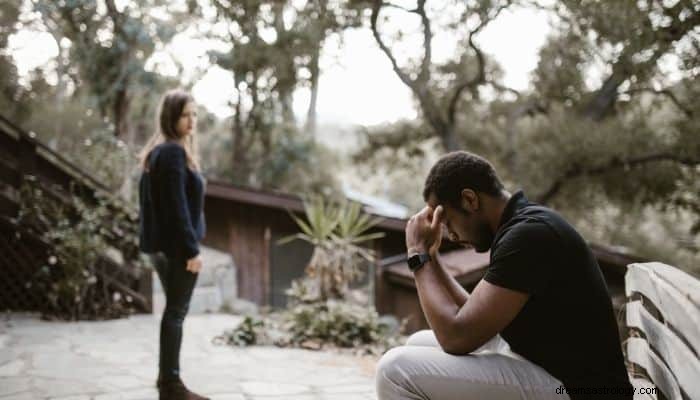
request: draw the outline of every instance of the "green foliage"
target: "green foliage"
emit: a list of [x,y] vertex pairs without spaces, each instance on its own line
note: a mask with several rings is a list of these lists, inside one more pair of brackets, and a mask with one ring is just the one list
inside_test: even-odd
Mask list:
[[71,75],[77,88],[85,87],[97,101],[97,106],[102,116],[109,117],[117,126],[126,115],[120,115],[123,110],[118,109],[131,100],[130,92],[136,83],[148,80],[149,73],[144,68],[146,60],[155,50],[158,43],[167,43],[176,32],[178,13],[171,10],[171,15],[175,21],[167,22],[156,17],[149,11],[156,8],[167,6],[167,2],[153,0],[139,3],[137,7],[128,4],[120,9],[113,0],[106,1],[102,7],[95,1],[74,0],[61,2],[45,1],[33,1],[34,7],[44,18],[50,31],[58,41],[65,38],[70,42],[68,60],[78,68],[79,74]]
[[[330,150],[307,135],[301,133],[296,127],[286,125],[272,126],[268,135],[268,151],[259,143],[254,143],[248,149],[250,157],[246,156],[245,160],[238,159],[238,165],[233,159],[234,146],[232,142],[230,128],[231,120],[227,119],[212,123],[210,130],[200,129],[200,148],[203,168],[208,176],[241,185],[295,193],[315,192],[326,193],[337,191],[338,183],[332,167],[337,161],[336,155]],[[251,133],[254,137],[259,133]]]
[[337,178],[333,175],[331,166],[335,161],[336,157],[332,152],[312,139],[301,134],[294,129],[289,129],[288,131],[276,136],[272,146],[275,150],[262,155],[255,164],[251,179],[263,188],[269,188],[286,191],[292,193],[300,193],[313,192],[326,193],[338,190]]
[[309,102],[307,127],[303,131],[299,128],[292,107],[295,89],[309,86],[313,99],[318,90],[320,52],[325,38],[331,33],[359,24],[361,12],[353,7],[347,7],[341,2],[324,0],[304,2],[260,0],[247,1],[232,7],[229,1],[212,1],[217,13],[217,20],[231,26],[221,39],[231,46],[228,51],[210,51],[211,62],[232,73],[236,90],[231,123],[231,160],[227,169],[232,181],[252,186],[299,191],[315,190],[335,186],[332,177],[324,167],[330,161],[326,151],[315,142],[313,136],[316,108],[315,99]]
[[31,92],[25,87],[21,85],[18,72],[12,56],[7,50],[10,36],[16,32],[19,25],[19,19],[22,1],[18,0],[8,0],[0,3],[0,108],[2,115],[12,118],[16,121],[20,122],[27,118],[31,111],[30,106],[30,100]]
[[[34,177],[28,176],[21,188],[21,209],[16,222],[27,228],[43,241],[50,252],[44,265],[39,268],[34,282],[40,286],[39,290],[48,300],[50,304],[44,316],[48,318],[57,318],[73,320],[122,317],[131,311],[131,297],[108,288],[107,282],[98,275],[98,270],[104,262],[106,257],[112,257],[112,262],[119,263],[138,254],[136,231],[125,231],[124,226],[133,226],[134,216],[117,205],[108,196],[98,195],[95,204],[91,204],[74,190],[67,195],[57,187],[45,187]],[[143,266],[146,262],[140,258],[134,261],[137,266]]]
[[280,245],[296,239],[306,241],[314,246],[312,256],[306,269],[306,277],[296,283],[289,293],[295,301],[307,302],[324,301],[328,299],[343,299],[348,291],[349,284],[362,277],[361,265],[374,262],[374,253],[361,245],[384,236],[381,232],[370,232],[381,220],[362,213],[360,204],[344,201],[336,205],[329,202],[321,197],[315,197],[304,202],[306,221],[290,213],[302,232],[280,240]]
[[356,354],[367,354],[380,355],[400,343],[402,326],[394,329],[379,318],[375,310],[358,304],[333,300],[295,305],[287,309],[262,318],[246,316],[237,327],[225,331],[214,339],[214,343],[238,346],[261,345],[274,345],[282,347],[297,347],[314,350],[333,348],[342,349],[350,349]]
[[585,39],[567,30],[556,37],[551,37],[540,50],[540,58],[533,75],[534,86],[537,93],[545,99],[569,105],[573,105],[581,101],[587,90],[584,73],[586,68],[590,66],[591,55]]
[[49,107],[45,108],[41,116],[32,116],[25,124],[26,128],[37,133],[38,139],[47,144],[56,152],[65,156],[67,160],[73,163],[84,171],[89,171],[92,177],[110,189],[118,190],[124,182],[125,172],[137,165],[137,160],[135,155],[124,141],[115,137],[110,130],[108,125],[104,124],[88,107],[87,111],[80,102],[70,102],[59,108]]
[[313,245],[317,246],[322,244],[329,239],[339,223],[339,209],[328,203],[323,197],[318,196],[304,202],[306,221],[291,213],[289,214],[303,232],[283,239],[278,244],[283,244],[295,239],[300,239],[308,242]]
[[217,336],[214,340],[215,343],[237,346],[246,346],[258,344],[259,339],[260,341],[261,330],[264,326],[264,321],[247,315],[240,324],[234,329],[225,331],[222,335]]
[[283,314],[284,326],[289,333],[289,339],[290,343],[297,346],[319,348],[326,344],[347,348],[362,348],[363,346],[379,344],[384,341],[388,333],[388,327],[380,322],[376,310],[358,305],[341,301],[329,300],[325,302],[317,302],[309,304],[298,304],[292,307]]
[[[120,191],[130,202],[135,200],[136,192],[122,189],[129,189],[136,185],[138,168],[137,147],[149,137],[155,128],[154,123],[160,97],[167,88],[176,86],[171,78],[159,77],[148,87],[133,88],[137,98],[132,103],[129,119],[134,121],[134,144],[113,135],[114,124],[101,116],[94,97],[87,93],[82,92],[70,94],[60,92],[60,87],[49,84],[45,78],[51,71],[36,70],[30,82],[31,90],[31,109],[35,111],[29,114],[20,125],[27,131],[34,132],[39,140],[84,171],[88,171],[92,177],[113,191]],[[201,130],[205,130],[210,122],[211,114],[202,111]],[[18,121],[18,114],[6,115],[13,121]]]

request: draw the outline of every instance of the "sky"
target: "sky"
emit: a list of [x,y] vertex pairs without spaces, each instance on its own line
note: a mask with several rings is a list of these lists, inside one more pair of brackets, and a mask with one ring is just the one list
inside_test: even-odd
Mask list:
[[[414,118],[416,114],[413,98],[409,90],[394,73],[387,58],[378,48],[369,29],[345,31],[342,42],[337,35],[327,39],[322,52],[321,65],[322,74],[319,85],[318,112],[319,123],[339,125],[372,125],[393,122],[402,118]],[[548,17],[543,11],[521,8],[515,8],[504,12],[476,37],[477,44],[500,64],[504,71],[503,84],[516,89],[524,89],[528,87],[531,71],[535,68],[538,58],[537,52],[544,42],[551,29]],[[202,46],[202,41],[187,34],[181,34],[164,50],[155,54],[146,66],[169,74],[175,71],[171,61],[174,57],[190,72],[199,67],[207,69],[193,87],[193,95],[198,102],[220,117],[231,115],[231,107],[227,104],[234,94],[233,79],[229,73],[215,66],[206,68],[206,46]],[[52,60],[58,53],[58,48],[52,37],[46,33],[23,31],[11,37],[9,46],[21,75]],[[300,117],[305,115],[310,91],[301,89],[295,93],[294,110]],[[437,39],[433,41],[435,59],[446,58],[454,48],[454,43]],[[408,48],[420,48],[421,42],[417,40],[406,44]]]

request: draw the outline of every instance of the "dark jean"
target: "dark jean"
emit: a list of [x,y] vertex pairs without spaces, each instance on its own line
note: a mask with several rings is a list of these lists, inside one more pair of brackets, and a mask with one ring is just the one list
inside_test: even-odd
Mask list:
[[175,379],[179,377],[179,362],[184,320],[187,314],[194,287],[196,283],[198,275],[186,270],[187,261],[184,257],[176,255],[166,255],[158,253],[153,256],[154,265],[160,279],[166,299],[166,305],[162,315],[160,333],[160,342],[159,377],[164,381]]

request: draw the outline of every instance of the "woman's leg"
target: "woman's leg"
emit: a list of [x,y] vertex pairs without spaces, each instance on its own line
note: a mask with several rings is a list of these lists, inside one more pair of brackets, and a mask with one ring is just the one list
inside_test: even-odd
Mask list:
[[166,304],[161,321],[160,342],[160,381],[171,381],[179,379],[179,363],[184,319],[187,314],[192,294],[198,275],[186,270],[186,261],[181,257],[167,256],[167,278],[163,285],[166,296]]
[[151,261],[158,276],[164,294],[167,294],[166,289],[168,278],[168,261],[165,255],[161,253],[156,253],[151,255]]

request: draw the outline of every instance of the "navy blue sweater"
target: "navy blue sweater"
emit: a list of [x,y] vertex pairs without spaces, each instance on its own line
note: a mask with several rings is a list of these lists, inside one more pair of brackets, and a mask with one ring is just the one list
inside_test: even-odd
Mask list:
[[167,255],[184,257],[189,260],[200,252],[198,242],[204,237],[206,229],[203,214],[204,192],[204,181],[200,174],[188,168],[184,148],[175,143],[167,142],[155,147],[148,156],[148,170],[142,173],[139,184],[140,222],[140,249],[147,254],[161,251]]

